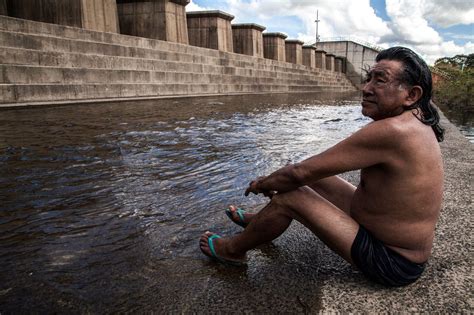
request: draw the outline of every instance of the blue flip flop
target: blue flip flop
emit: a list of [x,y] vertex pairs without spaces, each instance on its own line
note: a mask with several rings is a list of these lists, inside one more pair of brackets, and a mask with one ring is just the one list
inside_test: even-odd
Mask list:
[[246,211],[240,208],[237,208],[236,212],[240,220],[235,220],[231,211],[228,208],[225,212],[226,214],[230,219],[232,221],[236,224],[244,228],[247,227],[248,223],[244,222],[245,220],[244,215],[246,212]]
[[221,238],[222,237],[216,234],[214,234],[208,237],[208,243],[211,253],[212,256],[210,256],[205,252],[201,249],[202,252],[206,255],[217,260],[222,263],[227,265],[238,266],[243,266],[247,264],[244,262],[228,260],[221,257],[216,253],[213,243],[215,239]]

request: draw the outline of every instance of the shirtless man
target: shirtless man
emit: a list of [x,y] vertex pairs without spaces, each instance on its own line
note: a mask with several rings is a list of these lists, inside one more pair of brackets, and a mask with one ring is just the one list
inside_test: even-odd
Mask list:
[[[208,231],[200,237],[200,248],[205,254],[225,263],[238,264],[245,261],[247,251],[276,238],[286,230],[293,219],[302,223],[334,251],[373,280],[388,286],[402,286],[413,282],[423,273],[424,265],[431,253],[435,227],[441,207],[443,188],[443,165],[438,141],[443,141],[443,130],[439,125],[439,115],[430,102],[432,87],[430,70],[422,59],[409,49],[401,47],[393,47],[379,53],[374,66],[370,69],[363,91],[362,114],[375,120],[359,131],[327,150],[298,163],[284,167],[267,176],[257,178],[251,182],[245,193],[264,194],[272,199],[258,214],[250,214],[231,206],[227,213],[233,221],[246,227],[241,234],[225,238]],[[355,187],[336,175],[344,172],[361,169],[359,186]]]

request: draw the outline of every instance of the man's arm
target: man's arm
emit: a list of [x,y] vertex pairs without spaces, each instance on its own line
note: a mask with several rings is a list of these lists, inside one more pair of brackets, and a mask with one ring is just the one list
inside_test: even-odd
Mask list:
[[388,162],[397,158],[397,152],[400,142],[400,130],[389,118],[384,120],[373,122],[366,126],[349,137],[323,152],[298,163],[286,166],[265,177],[261,177],[253,181],[246,191],[246,196],[250,193],[267,193],[272,191],[283,192],[287,192],[308,184],[323,178],[339,174],[348,171],[362,169],[374,165]]

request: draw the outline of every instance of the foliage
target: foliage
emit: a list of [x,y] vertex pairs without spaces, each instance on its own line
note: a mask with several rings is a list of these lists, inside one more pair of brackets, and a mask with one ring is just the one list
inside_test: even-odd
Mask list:
[[436,60],[435,65],[435,67],[443,70],[452,71],[459,70],[463,71],[469,69],[474,69],[474,54],[469,54],[471,55],[456,55],[453,57],[444,57]]
[[474,111],[474,54],[469,55],[457,55],[453,57],[446,57],[438,59],[435,63],[435,67],[442,70],[450,75],[448,79],[439,81],[434,87],[434,98],[435,102],[442,104],[451,109],[455,109],[463,111]]

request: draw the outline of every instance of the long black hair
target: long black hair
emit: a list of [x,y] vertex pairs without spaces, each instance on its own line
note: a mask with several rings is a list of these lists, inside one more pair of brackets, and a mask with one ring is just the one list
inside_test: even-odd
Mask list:
[[396,46],[384,50],[379,53],[376,58],[376,62],[383,60],[393,60],[400,61],[403,65],[403,69],[399,79],[404,84],[411,86],[419,85],[423,91],[421,98],[414,104],[409,109],[419,109],[421,112],[421,116],[420,121],[427,125],[431,126],[439,143],[444,140],[444,129],[439,125],[440,118],[439,114],[433,105],[431,100],[432,94],[432,78],[430,69],[420,56],[411,50],[404,47]]

